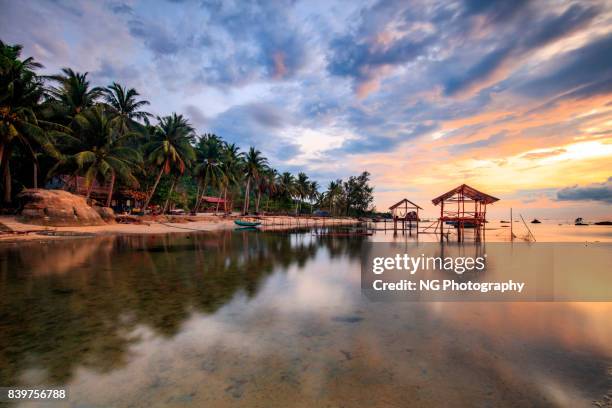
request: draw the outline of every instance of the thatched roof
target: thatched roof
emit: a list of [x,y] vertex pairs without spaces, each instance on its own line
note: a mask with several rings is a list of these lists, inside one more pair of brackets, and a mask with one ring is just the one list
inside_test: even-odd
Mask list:
[[497,198],[492,196],[485,193],[479,191],[465,184],[462,184],[454,189],[435,198],[431,202],[435,205],[437,205],[441,202],[450,198],[456,194],[461,193],[466,197],[483,204],[491,204],[500,200]]
[[389,210],[392,210],[396,208],[405,203],[408,203],[412,205],[412,207],[417,208],[423,210],[423,208],[414,203],[409,200],[405,198],[395,204],[390,207],[389,206]]

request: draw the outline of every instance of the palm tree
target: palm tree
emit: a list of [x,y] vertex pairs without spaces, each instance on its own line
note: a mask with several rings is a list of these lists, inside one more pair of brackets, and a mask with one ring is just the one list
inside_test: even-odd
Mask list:
[[119,127],[122,133],[126,133],[134,129],[136,122],[140,120],[147,121],[151,114],[141,109],[150,103],[145,100],[137,100],[136,98],[140,94],[133,88],[123,87],[114,81],[113,84],[103,90],[104,99],[116,116],[113,120],[119,123]]
[[224,213],[228,213],[227,204],[227,190],[232,186],[240,184],[243,161],[243,153],[240,152],[238,147],[233,143],[229,144],[224,142],[221,160],[221,166],[223,175],[221,179],[221,186],[223,190],[224,209]]
[[250,187],[252,181],[258,182],[261,173],[267,168],[268,163],[266,158],[262,156],[261,152],[253,147],[250,147],[244,159],[244,174],[246,181],[244,204],[243,214],[247,214],[248,212],[250,201]]
[[303,172],[299,172],[296,181],[296,192],[299,200],[296,206],[296,215],[299,213],[301,206],[302,201],[309,195],[310,186],[310,182],[307,175]]
[[32,158],[34,167],[34,186],[36,186],[37,168],[38,163],[36,149],[39,147],[53,157],[60,157],[50,137],[54,131],[50,129],[62,128],[53,126],[50,123],[40,120],[37,113],[43,94],[42,82],[36,76],[34,71],[43,66],[30,58],[19,60],[22,48],[20,45],[9,46],[0,41],[0,164],[4,170],[4,202],[11,202],[11,188],[12,180],[9,160],[14,142],[19,142]]
[[76,166],[77,172],[84,174],[87,189],[86,198],[89,199],[94,181],[98,180],[100,182],[110,180],[110,185],[107,197],[106,206],[110,206],[117,176],[126,184],[134,186],[138,185],[138,181],[134,175],[134,168],[142,165],[142,159],[138,151],[125,145],[126,141],[135,134],[131,133],[121,134],[111,116],[103,105],[98,105],[81,112],[74,117],[75,136],[65,137],[67,150],[74,152],[68,155],[53,168],[51,173],[55,172],[58,168],[72,165]]
[[143,210],[147,208],[156,190],[160,180],[163,174],[167,174],[174,168],[182,175],[195,159],[195,153],[191,143],[194,141],[194,130],[188,121],[181,115],[174,113],[170,116],[162,117],[157,117],[158,123],[153,130],[152,140],[145,147],[145,151],[148,152],[148,162],[154,166],[159,168],[159,172],[155,182],[145,202]]
[[283,172],[280,176],[279,181],[279,191],[284,197],[290,201],[292,201],[297,192],[296,188],[295,179],[291,173],[287,172]]
[[[264,174],[262,178],[263,182],[264,191],[267,191],[266,210],[267,213],[269,206],[269,204],[273,196],[274,196],[279,192],[280,188],[280,179],[278,171],[276,169],[270,168]],[[258,201],[257,207],[259,207],[259,203]]]
[[202,197],[206,194],[206,188],[210,185],[217,187],[221,186],[223,175],[223,168],[220,161],[223,150],[223,145],[219,137],[213,134],[205,134],[200,139],[196,147],[196,155],[198,163],[194,169],[194,175],[198,180],[198,184],[196,202],[193,212],[196,213],[200,205]]
[[47,91],[56,108],[60,110],[60,114],[65,115],[67,119],[72,119],[78,114],[84,110],[94,105],[103,93],[103,89],[99,87],[90,88],[89,82],[87,79],[88,72],[83,74],[76,72],[69,68],[62,68],[62,74],[48,77],[51,81],[59,83],[57,87],[49,87]]
[[335,181],[330,181],[327,190],[325,194],[329,204],[330,212],[333,216],[334,210],[334,205],[337,198],[342,192],[342,180],[339,179]]
[[317,203],[320,197],[319,191],[319,185],[317,181],[311,181],[309,186],[308,193],[308,198],[310,202],[310,203],[311,214],[313,211],[313,203]]

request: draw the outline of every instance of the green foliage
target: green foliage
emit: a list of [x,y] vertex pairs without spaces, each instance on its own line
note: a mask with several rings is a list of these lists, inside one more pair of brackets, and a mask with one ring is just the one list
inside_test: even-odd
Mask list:
[[[204,134],[199,138],[187,119],[180,114],[158,117],[155,124],[150,123],[150,114],[143,110],[150,102],[138,99],[139,93],[134,89],[114,82],[106,88],[91,86],[86,74],[65,67],[60,74],[47,77],[38,77],[34,71],[42,66],[31,58],[21,59],[21,45],[7,45],[0,41],[0,164],[3,176],[0,184],[7,202],[12,199],[11,186],[22,188],[28,184],[23,177],[30,177],[33,185],[51,175],[64,174],[84,176],[90,188],[95,180],[101,182],[110,181],[114,188],[124,187],[137,188],[147,193],[145,207],[150,203],[176,205],[184,209],[194,206],[196,210],[203,195],[227,197],[236,206],[241,204],[244,211],[290,211],[310,213],[317,208],[325,208],[335,214],[359,214],[370,209],[373,189],[369,185],[369,173],[365,172],[344,182],[340,180],[332,181],[325,193],[319,192],[320,185],[302,172],[295,176],[288,172],[280,173],[269,165],[268,159],[253,146],[243,153],[238,147],[213,134]],[[17,168],[19,180],[11,180],[11,163]]]

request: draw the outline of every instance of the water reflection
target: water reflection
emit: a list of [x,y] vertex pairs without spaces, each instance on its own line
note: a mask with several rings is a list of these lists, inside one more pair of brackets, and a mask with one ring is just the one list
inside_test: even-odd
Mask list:
[[0,385],[66,385],[71,391],[69,406],[83,404],[90,406],[326,406],[394,406],[469,405],[492,406],[580,406],[603,397],[610,386],[609,368],[612,354],[611,304],[454,303],[371,303],[360,294],[359,258],[363,239],[319,238],[307,232],[290,234],[277,233],[227,232],[212,234],[91,238],[22,245],[0,250]]

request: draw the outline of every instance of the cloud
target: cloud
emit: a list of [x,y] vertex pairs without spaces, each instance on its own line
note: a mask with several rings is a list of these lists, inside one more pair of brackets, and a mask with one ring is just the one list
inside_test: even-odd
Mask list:
[[521,158],[529,160],[533,160],[551,157],[553,157],[567,152],[567,150],[563,148],[558,148],[556,149],[539,152],[527,153],[521,156]]
[[517,88],[522,93],[535,98],[540,98],[546,96],[557,96],[561,99],[565,99],[603,94],[612,91],[612,34],[608,34],[572,51],[566,53],[550,61],[544,72],[527,80]]
[[130,20],[128,23],[129,31],[133,36],[142,39],[147,47],[157,55],[161,55],[176,54],[179,50],[180,46],[177,40],[164,25],[151,22],[146,22],[139,20]]
[[201,109],[194,105],[186,105],[184,108],[187,115],[191,122],[196,126],[200,128],[204,128],[209,122],[209,118],[203,113]]
[[454,144],[449,147],[449,150],[456,153],[459,152],[464,152],[472,150],[494,146],[507,139],[507,131],[502,131],[483,139],[472,142],[460,144]]
[[514,25],[508,39],[504,39],[494,50],[487,53],[475,64],[467,69],[463,75],[449,78],[445,84],[445,94],[454,95],[468,88],[473,85],[484,81],[490,78],[506,64],[511,62],[516,64],[525,54],[566,36],[584,27],[593,20],[599,10],[595,7],[589,7],[573,4],[560,14],[556,15],[548,15],[540,17],[524,16],[524,22]]
[[117,2],[113,2],[109,4],[110,9],[116,14],[132,14],[133,12],[133,8],[129,5],[125,3]]
[[557,200],[562,201],[597,201],[612,205],[612,176],[608,180],[602,183],[595,183],[584,187],[574,186],[565,188],[557,192]]

